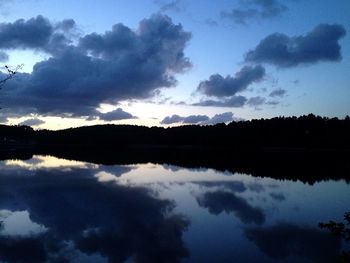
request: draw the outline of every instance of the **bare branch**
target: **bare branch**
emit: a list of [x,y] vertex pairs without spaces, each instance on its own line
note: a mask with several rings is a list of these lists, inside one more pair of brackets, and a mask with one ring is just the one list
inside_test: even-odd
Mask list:
[[4,84],[10,79],[13,78],[13,77],[19,70],[23,68],[24,65],[22,63],[21,65],[17,65],[14,69],[11,69],[9,66],[5,65],[5,69],[7,70],[7,75],[4,79],[0,80],[0,90]]

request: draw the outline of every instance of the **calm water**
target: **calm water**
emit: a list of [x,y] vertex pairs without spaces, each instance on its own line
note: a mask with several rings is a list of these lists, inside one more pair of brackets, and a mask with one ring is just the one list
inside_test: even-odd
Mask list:
[[341,243],[317,227],[320,221],[341,220],[344,213],[350,210],[350,185],[343,181],[322,181],[311,185],[296,181],[283,181],[267,178],[255,178],[249,175],[215,171],[211,169],[187,169],[175,166],[150,164],[107,166],[66,160],[45,156],[34,156],[30,161],[11,160],[0,162],[0,261],[7,262],[260,262],[332,262],[341,249]]

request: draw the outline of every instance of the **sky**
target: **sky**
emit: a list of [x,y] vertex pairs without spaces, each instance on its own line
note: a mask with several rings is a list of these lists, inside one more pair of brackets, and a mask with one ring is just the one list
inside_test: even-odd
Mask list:
[[169,126],[190,124],[209,125],[224,122],[286,116],[298,116],[311,113],[322,116],[343,118],[350,113],[350,0],[218,0],[214,1],[166,0],[73,0],[0,0],[0,80],[7,79],[10,70],[17,71],[13,77],[2,83],[0,91],[0,123],[14,125],[28,125],[38,129],[60,129],[79,126],[111,123],[153,126]]

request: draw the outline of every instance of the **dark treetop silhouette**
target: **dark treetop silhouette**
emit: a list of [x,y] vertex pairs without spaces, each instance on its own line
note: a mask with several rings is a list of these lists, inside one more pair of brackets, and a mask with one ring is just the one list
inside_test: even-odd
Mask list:
[[[350,242],[350,212],[348,212],[344,214],[344,223],[339,223],[332,221],[332,220],[327,223],[319,223],[319,227],[323,229],[327,229],[328,230],[337,237],[345,241],[346,242]],[[350,262],[350,251],[342,251],[340,258],[340,262]]]
[[97,163],[112,164],[152,162],[157,163],[170,163],[188,167],[209,167],[221,170],[237,171],[260,176],[300,179],[311,182],[327,178],[342,178],[349,179],[350,169],[349,153],[350,149],[350,119],[324,118],[310,114],[302,117],[282,117],[248,121],[232,122],[227,125],[219,124],[212,126],[185,126],[169,128],[122,125],[102,125],[74,128],[56,131],[40,130],[36,131],[26,126],[0,126],[0,142],[1,148],[0,155],[1,159],[14,158],[28,158],[33,154],[48,154],[70,159],[83,160]]

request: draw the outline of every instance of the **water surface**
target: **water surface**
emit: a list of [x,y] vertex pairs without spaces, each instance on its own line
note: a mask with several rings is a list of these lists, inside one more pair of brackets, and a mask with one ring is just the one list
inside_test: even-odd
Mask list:
[[341,220],[344,212],[350,210],[350,186],[343,180],[317,182],[311,185],[302,182],[253,177],[249,175],[219,171],[204,168],[188,169],[171,165],[146,164],[128,165],[101,165],[61,159],[49,156],[35,156],[29,160],[9,160],[0,162],[0,260],[6,262],[272,262],[333,262],[342,249],[341,242],[328,233],[318,228],[318,223],[330,220]]

